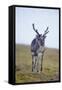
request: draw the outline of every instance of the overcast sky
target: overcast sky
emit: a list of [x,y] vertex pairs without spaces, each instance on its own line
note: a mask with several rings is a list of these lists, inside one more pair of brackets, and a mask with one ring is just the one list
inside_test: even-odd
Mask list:
[[33,22],[35,24],[35,28],[38,29],[38,32],[43,34],[45,30],[47,27],[48,25],[49,29],[49,34],[48,32],[47,37],[45,41],[45,46],[53,48],[59,48],[59,11],[55,9],[42,9],[32,8],[28,8],[16,7],[16,44],[29,44],[29,46],[34,38],[35,38],[36,34],[33,30],[32,25]]

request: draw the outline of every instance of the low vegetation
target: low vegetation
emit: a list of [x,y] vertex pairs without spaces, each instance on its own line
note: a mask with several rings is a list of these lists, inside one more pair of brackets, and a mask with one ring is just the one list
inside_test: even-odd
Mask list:
[[16,78],[16,83],[22,83],[33,82],[37,82],[52,81],[58,81],[59,79],[59,50],[51,48],[46,48],[44,55],[43,62],[43,71],[39,73],[33,73],[32,70],[32,59],[31,55],[30,46],[26,45],[16,45],[16,76],[15,74]]

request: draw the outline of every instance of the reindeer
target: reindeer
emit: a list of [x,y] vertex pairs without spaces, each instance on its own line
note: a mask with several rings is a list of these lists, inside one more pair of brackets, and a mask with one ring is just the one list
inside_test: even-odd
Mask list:
[[42,71],[42,67],[43,57],[45,49],[45,41],[46,35],[49,31],[48,30],[48,26],[47,28],[44,32],[43,36],[41,33],[40,35],[37,29],[36,30],[34,24],[32,24],[33,28],[33,29],[36,33],[37,34],[35,38],[33,40],[31,44],[31,48],[32,58],[32,72],[38,72]]

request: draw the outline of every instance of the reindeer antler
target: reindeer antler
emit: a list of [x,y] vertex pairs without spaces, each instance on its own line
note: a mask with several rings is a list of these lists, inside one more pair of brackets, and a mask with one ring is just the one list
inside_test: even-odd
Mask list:
[[49,27],[47,27],[45,31],[46,32],[47,32]]
[[50,27],[46,27],[48,28],[45,30],[43,37],[44,36],[49,32],[48,29]]
[[34,24],[32,24],[34,31],[39,35],[40,35],[37,30],[37,28],[36,30]]

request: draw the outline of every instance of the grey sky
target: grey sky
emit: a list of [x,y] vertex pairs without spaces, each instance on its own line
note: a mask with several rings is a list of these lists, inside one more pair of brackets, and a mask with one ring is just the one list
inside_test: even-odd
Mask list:
[[42,9],[32,8],[28,8],[16,7],[16,43],[19,44],[31,44],[32,40],[35,38],[36,34],[33,30],[32,25],[32,23],[34,23],[37,30],[38,28],[38,32],[43,34],[45,30],[47,27],[48,25],[49,29],[49,34],[48,32],[47,37],[45,43],[45,44],[47,47],[58,48],[59,48],[59,11],[55,9]]

